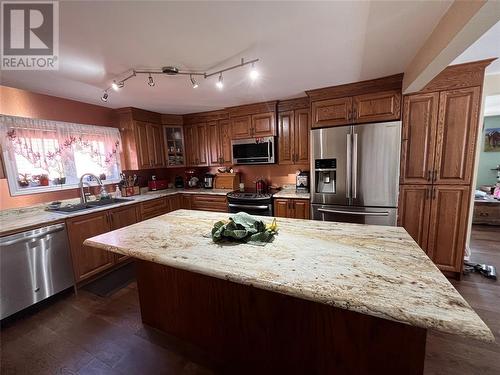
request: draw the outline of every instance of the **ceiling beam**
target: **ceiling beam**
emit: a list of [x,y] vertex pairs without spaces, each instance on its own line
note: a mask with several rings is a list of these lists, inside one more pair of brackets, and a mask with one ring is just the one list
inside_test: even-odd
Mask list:
[[428,83],[489,29],[500,20],[500,1],[494,0],[455,0],[446,13],[441,19],[431,34],[406,69],[403,81],[403,93],[409,93],[418,91],[425,87]]

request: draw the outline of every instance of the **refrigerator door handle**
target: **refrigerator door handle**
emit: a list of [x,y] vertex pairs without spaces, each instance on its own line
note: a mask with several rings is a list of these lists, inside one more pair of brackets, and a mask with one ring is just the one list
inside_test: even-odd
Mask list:
[[355,199],[357,198],[357,178],[358,160],[357,162],[358,156],[358,134],[354,133],[353,136],[352,157],[352,198]]
[[346,198],[351,199],[351,181],[352,183],[351,170],[352,165],[351,161],[352,149],[352,144],[351,135],[349,132],[346,137],[347,146],[346,159]]
[[350,211],[328,209],[318,208],[319,213],[320,212],[329,213],[348,214],[352,215],[373,216],[388,216],[389,212],[385,211],[377,212],[370,212]]

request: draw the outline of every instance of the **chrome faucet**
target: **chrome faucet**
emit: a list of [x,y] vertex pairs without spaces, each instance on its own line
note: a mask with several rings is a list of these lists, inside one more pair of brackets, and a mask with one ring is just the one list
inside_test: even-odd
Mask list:
[[100,178],[95,175],[91,173],[84,173],[80,178],[79,186],[80,192],[80,202],[82,205],[86,203],[87,203],[87,197],[85,193],[84,192],[84,187],[83,189],[84,182],[83,180],[85,176],[90,176],[96,180],[100,187],[100,192],[101,196],[107,197],[108,195]]

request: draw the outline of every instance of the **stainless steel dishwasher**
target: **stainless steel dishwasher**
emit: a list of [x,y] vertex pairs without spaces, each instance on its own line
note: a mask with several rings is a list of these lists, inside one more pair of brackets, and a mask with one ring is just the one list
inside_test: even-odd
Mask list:
[[6,317],[74,285],[74,281],[69,246],[65,223],[48,226],[0,238],[0,320]]

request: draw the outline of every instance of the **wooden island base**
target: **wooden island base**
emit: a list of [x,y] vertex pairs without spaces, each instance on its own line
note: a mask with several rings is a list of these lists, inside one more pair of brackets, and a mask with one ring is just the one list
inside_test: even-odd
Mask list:
[[236,374],[422,374],[424,364],[426,329],[411,326],[268,291],[146,261],[138,261],[137,278],[142,318],[144,323],[197,346],[220,367],[220,372]]

